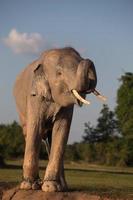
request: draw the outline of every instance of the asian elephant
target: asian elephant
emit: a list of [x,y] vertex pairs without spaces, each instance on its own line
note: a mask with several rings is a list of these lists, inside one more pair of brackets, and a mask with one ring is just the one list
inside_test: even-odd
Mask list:
[[[68,138],[73,112],[74,103],[80,106],[84,103],[89,105],[89,103],[85,98],[87,93],[94,91],[97,83],[97,77],[94,65],[92,61],[88,59],[83,59],[77,51],[70,47],[64,47],[66,48],[54,49],[46,51],[35,61],[26,67],[17,78],[14,87],[14,94],[21,125],[23,129],[23,133],[25,138],[25,150],[23,168],[23,179],[20,186],[21,189],[38,189],[41,187],[43,191],[47,192],[56,191],[63,191],[67,189],[67,185],[64,174],[63,159],[64,153]],[[39,172],[38,159],[40,147],[42,140],[49,141],[50,149],[49,161],[46,170],[43,182],[40,181],[39,176]]]

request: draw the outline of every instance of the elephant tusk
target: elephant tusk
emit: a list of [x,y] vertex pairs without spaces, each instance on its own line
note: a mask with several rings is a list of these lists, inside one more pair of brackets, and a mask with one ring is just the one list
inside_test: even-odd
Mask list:
[[89,105],[90,103],[90,102],[81,97],[77,91],[73,89],[72,92],[75,97],[80,101],[85,104]]
[[100,100],[105,101],[108,99],[106,97],[101,95],[98,91],[94,89],[93,92],[95,96],[97,96]]

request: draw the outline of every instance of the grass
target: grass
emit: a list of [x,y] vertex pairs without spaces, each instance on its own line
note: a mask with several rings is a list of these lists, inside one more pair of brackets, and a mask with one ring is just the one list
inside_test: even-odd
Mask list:
[[[97,194],[109,196],[113,196],[127,198],[128,196],[128,199],[133,198],[133,168],[129,168],[111,167],[95,165],[91,165],[87,163],[81,163],[83,162],[78,163],[70,162],[72,163],[67,163],[65,164],[65,168],[66,178],[70,189],[75,191],[83,191],[88,192],[92,194]],[[7,167],[2,169],[0,169],[0,179],[1,183],[18,183],[21,181],[22,173],[22,161],[20,160],[18,161],[7,161]],[[47,163],[48,162],[40,161],[40,176],[43,177]]]

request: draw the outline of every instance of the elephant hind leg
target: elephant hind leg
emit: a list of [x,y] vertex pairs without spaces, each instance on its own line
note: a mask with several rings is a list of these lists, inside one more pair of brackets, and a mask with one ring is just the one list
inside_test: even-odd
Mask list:
[[[38,189],[38,186],[42,183],[37,181],[39,181],[39,155],[42,138],[43,127],[43,123],[44,117],[43,119],[44,114],[43,113],[42,104],[40,104],[40,99],[38,98],[30,97],[27,108],[28,108],[27,112],[26,127],[26,139],[25,150],[23,166],[23,176],[24,178],[21,184],[21,189]],[[25,184],[25,182],[29,182],[30,183],[29,185]],[[29,186],[30,184],[30,188]]]

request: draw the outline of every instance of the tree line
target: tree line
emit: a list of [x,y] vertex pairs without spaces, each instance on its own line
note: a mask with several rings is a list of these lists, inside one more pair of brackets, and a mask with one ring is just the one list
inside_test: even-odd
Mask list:
[[[110,165],[117,166],[115,165],[124,166],[133,166],[133,73],[128,72],[121,76],[120,81],[120,86],[117,91],[117,100],[115,109],[112,112],[109,108],[107,104],[104,104],[101,110],[95,126],[94,126],[89,122],[85,122],[84,127],[84,131],[81,142],[76,143],[69,145],[67,145],[65,155],[65,159],[69,161],[78,161],[82,160],[90,163],[94,163]],[[0,124],[0,161],[1,165],[4,164],[4,159],[8,159],[12,158],[23,157],[24,151],[24,146],[25,144],[20,125],[15,121],[10,124]],[[47,154],[45,149],[42,144],[40,155],[40,159],[41,158],[47,159]]]

